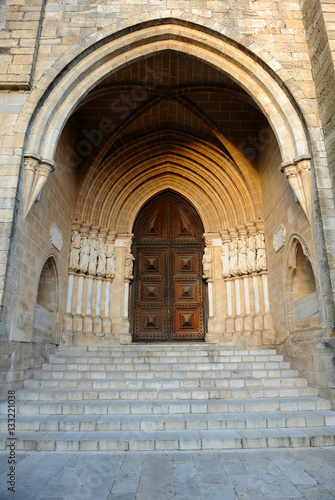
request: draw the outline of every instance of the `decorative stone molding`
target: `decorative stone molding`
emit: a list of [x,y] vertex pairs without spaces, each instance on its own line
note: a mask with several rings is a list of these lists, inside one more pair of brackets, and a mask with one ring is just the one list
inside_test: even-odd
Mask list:
[[311,156],[301,156],[290,162],[283,163],[281,166],[281,172],[283,172],[289,183],[298,200],[306,215],[309,222],[311,218],[311,176],[310,172],[311,160]]
[[55,170],[56,164],[52,161],[46,160],[42,160],[39,156],[30,154],[25,154],[24,184],[24,216],[26,217],[36,201],[48,178],[50,173]]

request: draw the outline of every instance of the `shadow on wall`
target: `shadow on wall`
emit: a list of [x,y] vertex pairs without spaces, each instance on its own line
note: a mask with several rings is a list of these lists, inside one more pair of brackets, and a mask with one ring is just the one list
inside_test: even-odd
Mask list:
[[58,274],[56,264],[53,257],[49,257],[44,264],[41,272],[38,289],[34,318],[34,331],[33,342],[52,343],[59,343],[60,339],[58,317],[59,306],[58,287]]

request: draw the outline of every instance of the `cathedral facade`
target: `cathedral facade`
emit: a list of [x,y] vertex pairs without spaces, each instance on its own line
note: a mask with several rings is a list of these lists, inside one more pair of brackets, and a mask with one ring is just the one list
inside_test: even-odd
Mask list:
[[0,74],[1,122],[0,204],[1,358],[3,398],[9,388],[17,388],[60,345],[117,345],[134,342],[206,342],[223,345],[276,347],[325,397],[334,400],[334,362],[335,214],[333,180],[335,156],[335,3],[331,0],[191,0],[187,2],[153,0],[89,2],[85,0],[6,0],[1,3],[1,70]]

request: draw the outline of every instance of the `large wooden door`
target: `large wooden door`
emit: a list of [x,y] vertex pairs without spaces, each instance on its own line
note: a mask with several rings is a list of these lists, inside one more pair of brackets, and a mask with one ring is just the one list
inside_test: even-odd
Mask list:
[[134,248],[135,263],[132,302],[132,328],[134,341],[148,341],[205,340],[205,315],[204,302],[205,286],[202,278],[203,228],[199,217],[193,208],[181,197],[170,191],[166,191],[149,202],[142,210],[137,218],[134,228]]

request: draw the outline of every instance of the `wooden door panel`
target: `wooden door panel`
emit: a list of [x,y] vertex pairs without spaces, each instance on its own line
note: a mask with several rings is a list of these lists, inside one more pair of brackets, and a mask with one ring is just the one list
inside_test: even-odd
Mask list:
[[137,311],[138,316],[138,320],[139,336],[144,340],[151,340],[162,339],[166,334],[166,314],[163,314],[163,310],[159,310],[156,308],[152,308],[144,309],[143,307]]
[[167,335],[167,330],[168,302],[165,292],[167,288],[167,249],[151,249],[143,248],[138,250],[137,255],[137,263],[135,317],[135,336],[144,340],[151,340],[160,339]]
[[199,294],[199,285],[198,281],[186,281],[174,280],[174,300],[176,306],[184,304],[190,305],[191,304],[198,304],[200,299]]
[[146,277],[150,278],[159,277],[164,278],[166,271],[166,250],[161,252],[161,249],[153,250],[141,249],[138,256],[139,260],[138,264],[139,274],[140,277]]
[[180,202],[180,199],[170,196],[170,240],[172,244],[193,243],[201,243],[202,234],[199,227],[199,223],[195,216],[187,205]]
[[157,306],[164,306],[164,285],[163,281],[158,281],[156,282],[152,280],[141,280],[140,287],[139,304],[151,304]]
[[172,338],[177,339],[190,339],[203,338],[203,329],[202,280],[201,255],[201,248],[181,248],[171,249],[172,267],[173,272],[172,281],[173,286],[172,299],[172,309],[171,313],[173,326],[172,331]]
[[201,312],[199,308],[182,308],[182,309],[176,307],[174,317],[174,330],[172,338],[177,339],[194,339],[201,338],[201,319],[200,321]]
[[138,243],[150,243],[154,244],[159,243],[167,243],[168,239],[168,235],[167,212],[168,208],[167,203],[168,203],[167,198],[162,198],[154,204],[151,203],[147,210],[147,212],[139,224],[138,233]]

